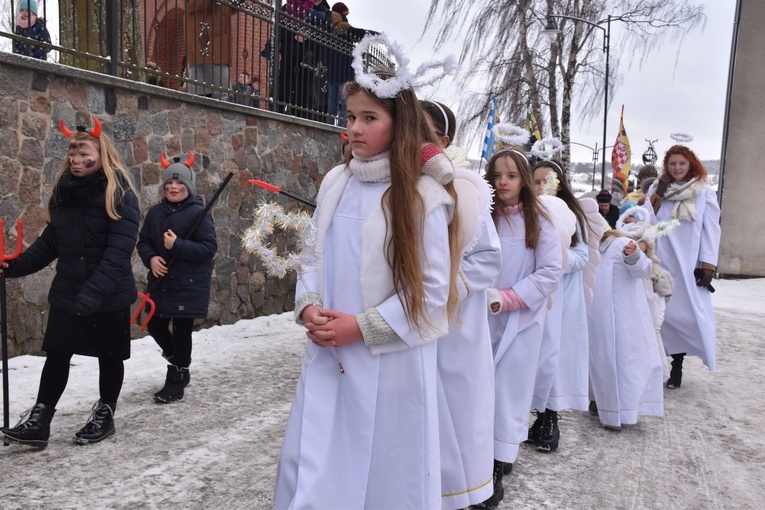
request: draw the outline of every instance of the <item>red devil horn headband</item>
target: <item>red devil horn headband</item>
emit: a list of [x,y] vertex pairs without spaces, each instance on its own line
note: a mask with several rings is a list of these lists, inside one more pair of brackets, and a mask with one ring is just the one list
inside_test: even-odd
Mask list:
[[[94,128],[90,131],[87,132],[95,138],[99,139],[102,132],[102,126],[99,120],[95,116],[91,116],[94,122]],[[74,132],[67,128],[62,118],[60,122],[59,126],[62,132],[66,138],[70,138]],[[78,131],[85,131],[85,127],[77,126]]]
[[[166,159],[164,151],[160,155],[160,162],[165,169],[172,164],[171,162]],[[193,166],[194,160],[194,153],[191,151],[189,151],[189,156],[184,164],[190,168]],[[174,159],[177,163],[178,158]]]
[[171,163],[166,159],[164,151],[160,154],[160,162],[163,168],[166,169]]
[[185,164],[188,168],[191,168],[193,166],[195,157],[194,158],[194,153],[191,151],[189,151],[189,156],[186,161]]

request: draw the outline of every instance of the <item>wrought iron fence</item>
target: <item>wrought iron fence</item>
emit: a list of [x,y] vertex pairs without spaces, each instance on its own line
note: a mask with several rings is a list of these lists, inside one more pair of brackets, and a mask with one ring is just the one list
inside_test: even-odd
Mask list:
[[[59,63],[253,107],[261,108],[337,125],[345,125],[345,115],[340,93],[341,84],[353,78],[352,53],[355,45],[367,31],[349,25],[336,15],[335,24],[328,14],[317,10],[302,10],[296,1],[218,0],[74,0],[70,2],[37,0],[38,25],[25,22],[15,10],[17,2],[9,2],[13,30],[0,30],[0,35],[11,42],[14,52]],[[382,48],[371,47],[365,55],[367,64],[391,67],[395,64]],[[45,39],[41,26],[54,35]]]

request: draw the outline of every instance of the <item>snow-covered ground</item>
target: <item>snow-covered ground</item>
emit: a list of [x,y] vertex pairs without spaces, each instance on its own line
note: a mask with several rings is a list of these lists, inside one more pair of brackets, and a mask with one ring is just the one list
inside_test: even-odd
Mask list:
[[[195,509],[270,509],[277,457],[304,350],[304,335],[287,314],[248,320],[195,333],[191,384],[183,401],[165,406],[154,404],[151,397],[163,383],[165,364],[151,338],[135,340],[117,413],[117,435],[97,445],[74,445],[70,438],[86,421],[97,395],[98,364],[91,358],[75,357],[68,386],[52,425],[50,445],[42,451],[20,446],[0,447],[0,509],[44,508]],[[762,328],[765,317],[765,279],[714,281],[717,291],[713,296],[718,323],[718,373],[710,374],[696,357],[687,360],[682,389],[665,391],[665,418],[642,418],[637,426],[614,433],[599,426],[597,418],[586,413],[562,412],[560,449],[545,455],[524,446],[512,474],[505,479],[506,496],[500,508],[540,508],[724,509],[759,508],[765,499],[765,347]],[[20,356],[9,361],[12,426],[19,414],[34,403],[43,357]]]

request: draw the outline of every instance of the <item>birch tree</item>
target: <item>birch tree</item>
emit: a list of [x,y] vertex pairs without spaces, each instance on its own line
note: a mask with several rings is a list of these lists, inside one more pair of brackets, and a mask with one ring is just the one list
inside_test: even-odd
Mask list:
[[[436,49],[456,37],[465,37],[459,60],[461,71],[456,84],[466,90],[478,88],[480,92],[464,94],[458,106],[465,122],[460,137],[470,142],[483,131],[491,98],[497,97],[501,121],[523,125],[529,101],[544,136],[554,136],[563,142],[562,167],[568,168],[570,161],[570,130],[573,112],[579,122],[586,122],[603,112],[605,68],[604,36],[609,15],[612,27],[620,25],[618,39],[611,31],[610,48],[609,98],[618,86],[621,61],[639,68],[660,51],[677,51],[685,36],[693,29],[703,28],[706,18],[700,4],[686,0],[431,0],[426,27],[437,27]],[[551,42],[541,35],[549,16],[553,16],[559,30]],[[579,18],[587,23],[568,18]]]

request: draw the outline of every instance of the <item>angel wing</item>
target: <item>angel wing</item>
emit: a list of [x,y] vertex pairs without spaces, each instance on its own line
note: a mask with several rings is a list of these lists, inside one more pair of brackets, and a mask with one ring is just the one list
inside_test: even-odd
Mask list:
[[458,196],[457,205],[460,217],[460,237],[463,254],[470,252],[476,245],[480,239],[484,223],[492,207],[492,189],[485,180],[474,171],[459,168],[455,170],[454,186]]
[[606,222],[604,217],[600,214],[598,204],[596,200],[592,198],[580,198],[579,200],[587,219],[587,228],[588,226],[587,238],[589,261],[583,272],[583,277],[585,300],[588,303],[592,302],[593,296],[593,289],[596,277],[596,270],[601,258],[599,248],[600,242],[604,234],[610,227]]
[[[568,249],[571,243],[571,238],[576,231],[576,217],[563,200],[555,196],[549,195],[542,195],[538,197],[544,206],[547,213],[558,232],[560,237],[562,254],[562,265],[565,269],[568,263]],[[549,310],[552,306],[552,293],[548,298],[547,306]]]

